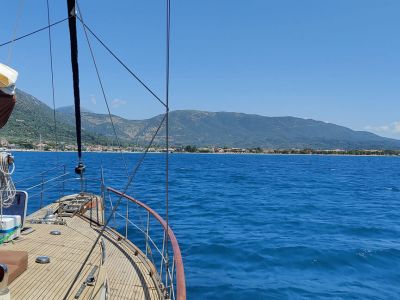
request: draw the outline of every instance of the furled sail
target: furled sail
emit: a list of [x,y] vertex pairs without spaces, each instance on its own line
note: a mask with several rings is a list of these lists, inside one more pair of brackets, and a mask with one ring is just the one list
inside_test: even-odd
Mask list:
[[5,65],[0,63],[0,128],[2,128],[7,122],[14,108],[16,102],[15,91],[15,87],[16,81],[18,77],[18,72],[11,68]]
[[79,163],[75,170],[76,173],[82,176],[84,169],[82,158],[82,148],[81,125],[81,116],[80,99],[79,76],[78,51],[78,44],[76,22],[76,0],[67,0],[67,5],[69,17],[68,21],[69,25],[71,58],[71,62],[73,78],[74,102],[75,111],[76,133],[78,152]]

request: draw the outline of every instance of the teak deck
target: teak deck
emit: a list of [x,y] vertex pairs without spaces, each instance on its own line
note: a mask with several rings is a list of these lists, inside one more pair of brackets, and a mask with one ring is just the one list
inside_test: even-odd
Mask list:
[[[42,299],[63,299],[67,291],[95,240],[98,234],[99,227],[89,222],[86,218],[78,215],[71,218],[65,216],[66,225],[36,224],[30,224],[26,222],[25,226],[33,227],[34,232],[22,236],[13,242],[0,246],[0,250],[22,250],[28,252],[28,269],[9,286],[13,300],[21,299],[25,300]],[[110,299],[162,299],[161,295],[157,286],[157,280],[149,275],[151,266],[147,263],[142,252],[136,249],[130,242],[123,239],[113,231],[107,230],[103,239],[106,246],[106,260],[104,265],[107,275],[110,293]],[[95,266],[99,266],[95,276],[101,278],[104,274],[103,270],[99,276],[101,261],[101,248],[100,243],[94,251],[68,298],[73,299],[82,284]],[[52,204],[27,217],[27,220],[37,217],[43,217],[47,209],[57,209],[57,204]],[[91,299],[95,293],[96,287],[87,286],[79,299]],[[43,255],[50,256],[50,264],[39,264],[35,262],[36,257]],[[60,230],[62,235],[50,235],[51,230]]]

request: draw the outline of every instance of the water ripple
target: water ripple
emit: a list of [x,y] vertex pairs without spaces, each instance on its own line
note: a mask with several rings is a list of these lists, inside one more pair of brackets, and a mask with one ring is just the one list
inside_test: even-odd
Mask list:
[[[290,156],[278,155],[171,155],[171,168],[170,221],[180,243],[184,259],[189,299],[400,299],[400,248],[399,244],[400,228],[400,188],[399,179],[400,159],[395,157]],[[152,154],[147,157],[130,192],[160,212],[164,212],[163,155]],[[84,154],[89,174],[95,174],[99,172],[98,162],[114,162],[104,165],[109,184],[121,189],[127,179],[121,170],[121,161],[118,154]],[[55,155],[50,153],[16,153],[17,168],[16,179],[33,174],[55,161]],[[69,163],[75,159],[74,154],[60,154],[62,160]],[[132,154],[127,156],[132,163],[140,156]]]

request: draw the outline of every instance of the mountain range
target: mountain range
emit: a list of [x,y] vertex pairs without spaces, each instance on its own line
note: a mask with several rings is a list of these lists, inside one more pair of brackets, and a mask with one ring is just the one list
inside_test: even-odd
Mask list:
[[[355,131],[345,127],[315,120],[292,117],[269,117],[251,114],[224,112],[211,112],[191,110],[179,110],[170,112],[170,127],[171,145],[176,146],[191,145],[200,146],[233,147],[258,147],[278,149],[287,149],[291,148],[302,149],[306,148],[319,149],[400,149],[400,141],[393,139],[382,137],[366,131]],[[17,103],[8,123],[0,132],[0,137],[8,139],[12,142],[21,144],[38,142],[41,136],[42,140],[47,142],[54,141],[54,125],[53,110],[41,101],[25,92],[17,90]],[[114,128],[123,144],[128,145],[142,145],[149,141],[156,130],[163,117],[159,115],[149,119],[141,120],[130,120],[113,115]],[[86,109],[82,109],[82,117],[83,141],[88,144],[111,144],[114,139],[114,132],[108,115],[94,113]],[[72,107],[57,108],[56,115],[58,140],[67,143],[73,143],[75,139],[74,112]],[[164,142],[163,127],[154,141],[156,145]]]

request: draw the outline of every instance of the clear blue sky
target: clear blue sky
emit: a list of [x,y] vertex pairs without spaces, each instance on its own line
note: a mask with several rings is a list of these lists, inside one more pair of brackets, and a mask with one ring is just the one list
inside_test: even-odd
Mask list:
[[[336,123],[358,130],[368,130],[387,136],[400,138],[400,0],[303,0],[254,0],[248,1],[208,0],[194,1],[172,0],[171,95],[171,108],[254,113],[269,116],[296,116]],[[164,96],[165,38],[165,1],[120,1],[80,1],[85,20],[140,77],[160,95]],[[150,117],[163,111],[162,107],[153,99],[93,40],[94,48],[105,83],[106,91],[112,104],[112,113],[131,119]],[[20,71],[18,86],[51,105],[51,97],[47,31],[14,44],[11,65]],[[67,23],[54,27],[53,34],[57,106],[72,105],[72,92]],[[80,30],[81,93],[83,105],[96,112],[106,112],[85,41]],[[26,1],[16,35],[22,34],[47,24],[45,0]],[[10,40],[15,25],[19,0],[2,2],[3,14],[0,29],[0,41]],[[52,0],[52,21],[66,17],[66,1]],[[0,49],[0,61],[7,62],[8,46]]]

